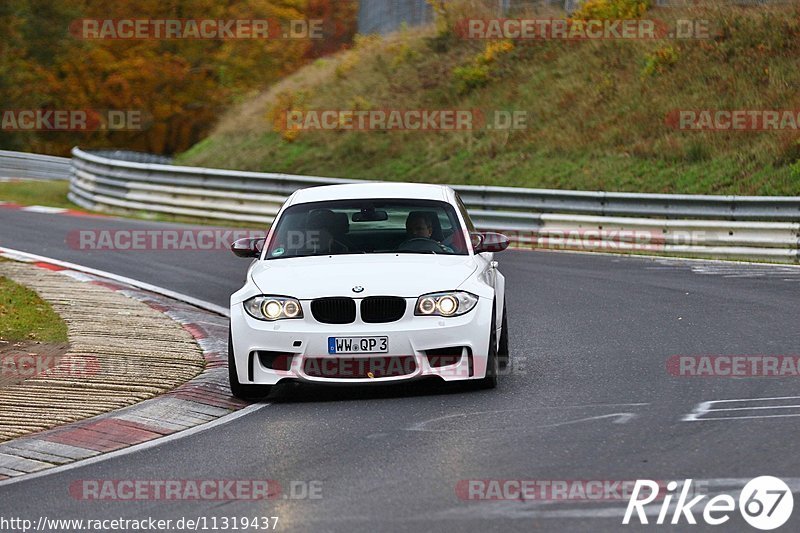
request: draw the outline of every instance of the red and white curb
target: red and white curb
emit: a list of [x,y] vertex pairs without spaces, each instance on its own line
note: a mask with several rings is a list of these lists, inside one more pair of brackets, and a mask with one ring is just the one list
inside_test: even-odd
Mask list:
[[48,269],[87,283],[97,284],[122,293],[164,313],[180,324],[194,337],[201,348],[206,362],[206,368],[200,375],[165,394],[122,409],[13,440],[0,444],[0,485],[28,478],[30,475],[99,457],[112,452],[116,455],[125,450],[182,433],[215,422],[219,422],[250,405],[231,396],[228,385],[227,354],[228,319],[220,315],[171,298],[138,288],[123,282],[80,271],[46,261],[35,261],[38,256],[0,249],[0,255],[18,260],[25,259],[39,267]]

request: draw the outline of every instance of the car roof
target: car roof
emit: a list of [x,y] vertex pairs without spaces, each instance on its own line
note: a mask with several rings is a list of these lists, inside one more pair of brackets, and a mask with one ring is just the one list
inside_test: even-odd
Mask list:
[[337,200],[378,198],[383,199],[413,199],[436,200],[449,202],[453,189],[445,185],[387,182],[367,182],[367,183],[332,185],[306,188],[296,191],[290,199],[289,205],[304,203]]

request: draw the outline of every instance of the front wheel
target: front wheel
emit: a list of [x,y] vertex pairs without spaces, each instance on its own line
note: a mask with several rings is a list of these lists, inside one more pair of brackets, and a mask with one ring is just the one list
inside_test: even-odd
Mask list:
[[497,342],[495,325],[496,323],[496,316],[494,308],[490,327],[489,344],[489,348],[487,356],[487,363],[486,374],[484,378],[477,380],[475,385],[477,389],[492,389],[496,388],[499,371],[499,365],[497,349]]
[[230,389],[233,396],[243,400],[257,400],[266,397],[271,391],[272,387],[268,385],[257,385],[241,384],[238,379],[232,340],[232,335],[229,331],[228,356],[228,364]]

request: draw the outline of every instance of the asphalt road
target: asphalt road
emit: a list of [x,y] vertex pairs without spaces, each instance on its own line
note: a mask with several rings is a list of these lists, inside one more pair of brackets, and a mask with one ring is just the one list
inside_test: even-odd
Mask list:
[[[751,401],[764,398],[800,396],[797,377],[777,378],[674,377],[665,368],[672,355],[727,354],[800,355],[800,272],[792,269],[581,254],[509,251],[497,257],[507,278],[513,367],[495,391],[475,392],[429,384],[387,388],[325,388],[290,386],[277,390],[265,408],[220,427],[150,449],[69,471],[0,488],[0,516],[66,518],[280,517],[278,531],[614,531],[629,529],[704,530],[706,526],[621,526],[626,501],[462,501],[455,490],[460,480],[478,479],[517,480],[698,480],[711,491],[728,489],[737,498],[742,480],[764,475],[780,476],[799,492],[800,462],[795,455],[800,412],[794,400]],[[85,252],[65,244],[69,231],[79,229],[163,228],[168,225],[125,220],[77,218],[0,209],[0,246],[15,248],[125,275],[223,305],[242,282],[247,262],[224,252]],[[277,479],[285,489],[295,481],[322,486],[322,498],[202,503],[182,501],[103,502],[74,500],[67,491],[72,482],[83,479],[265,479]],[[682,421],[699,403],[731,399],[752,400],[715,406],[760,407],[781,404],[781,408],[724,412],[725,420]],[[749,527],[735,511],[719,531],[743,531]],[[800,530],[797,510],[783,530]]]

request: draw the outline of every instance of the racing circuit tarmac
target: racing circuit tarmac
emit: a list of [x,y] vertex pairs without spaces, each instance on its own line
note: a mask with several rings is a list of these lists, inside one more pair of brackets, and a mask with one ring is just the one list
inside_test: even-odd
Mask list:
[[[142,451],[0,487],[0,515],[30,518],[118,518],[279,517],[279,531],[608,531],[648,529],[620,524],[627,501],[463,501],[464,480],[697,480],[710,491],[737,494],[744,482],[759,475],[776,475],[800,492],[800,464],[794,454],[800,420],[800,377],[680,377],[669,374],[666,363],[674,355],[800,355],[800,268],[565,253],[510,251],[495,256],[507,278],[513,368],[493,391],[474,392],[427,383],[385,388],[324,388],[286,385],[275,392],[264,407],[225,424]],[[67,234],[76,229],[158,229],[177,225],[108,218],[90,218],[0,209],[0,245],[123,275],[224,306],[230,294],[241,286],[248,263],[225,251],[85,252],[66,245]],[[75,480],[123,480],[272,479],[286,487],[321,487],[321,497],[259,501],[98,501],[75,499],[68,489]],[[747,526],[735,512],[724,530],[741,530]],[[784,528],[798,530],[800,519],[795,515]],[[684,520],[678,529],[705,530],[707,526],[688,526]],[[732,405],[737,411],[716,411]]]

